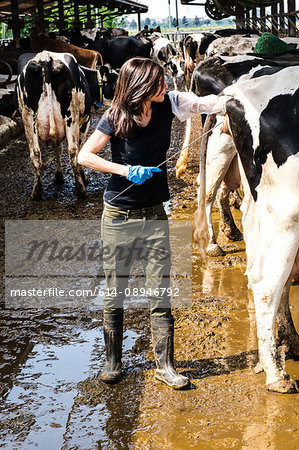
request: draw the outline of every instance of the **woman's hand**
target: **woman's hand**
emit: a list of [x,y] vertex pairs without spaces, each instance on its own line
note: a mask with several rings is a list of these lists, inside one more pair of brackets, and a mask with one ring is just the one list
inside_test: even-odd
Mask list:
[[153,175],[153,173],[157,172],[161,172],[161,169],[157,167],[146,167],[138,165],[134,166],[130,165],[128,165],[128,174],[126,177],[128,180],[133,182],[136,184],[141,184],[148,179],[150,179]]

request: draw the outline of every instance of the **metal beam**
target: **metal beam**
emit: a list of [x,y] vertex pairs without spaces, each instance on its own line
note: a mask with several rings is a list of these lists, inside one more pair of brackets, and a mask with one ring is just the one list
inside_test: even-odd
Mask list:
[[11,18],[12,24],[11,22],[11,27],[13,31],[13,35],[14,39],[19,39],[20,37],[20,22],[19,15],[18,0],[11,0]]

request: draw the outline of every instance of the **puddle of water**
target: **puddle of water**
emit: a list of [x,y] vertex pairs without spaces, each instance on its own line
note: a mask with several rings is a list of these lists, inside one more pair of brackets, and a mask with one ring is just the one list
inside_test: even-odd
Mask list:
[[[2,404],[1,444],[11,449],[16,448],[31,448],[36,447],[49,450],[62,448],[65,440],[64,434],[68,428],[68,423],[76,421],[72,413],[74,400],[78,392],[77,383],[97,373],[103,363],[103,335],[102,328],[96,328],[81,332],[73,341],[66,345],[50,345],[36,344],[33,349],[20,373],[16,377],[13,387]],[[101,435],[104,440],[105,433],[104,429],[108,413],[103,410],[103,405],[97,404],[97,411],[102,413],[100,424],[98,418],[94,428],[95,436],[99,439]],[[127,329],[124,336],[124,352],[130,350],[139,334]],[[88,408],[82,405],[82,410],[76,424],[76,433],[80,434],[82,417],[90,415]],[[76,440],[71,439],[72,444],[77,444]],[[91,417],[88,421],[91,425]]]

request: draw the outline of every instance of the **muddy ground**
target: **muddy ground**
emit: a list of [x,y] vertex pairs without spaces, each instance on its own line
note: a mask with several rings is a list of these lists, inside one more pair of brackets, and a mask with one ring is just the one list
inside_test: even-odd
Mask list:
[[[245,267],[244,243],[233,243],[220,233],[219,240],[226,253],[226,257],[209,259],[206,265],[200,260],[195,245],[192,254],[192,307],[175,309],[175,357],[178,370],[190,377],[193,389],[186,391],[174,391],[154,379],[153,353],[151,348],[148,311],[144,308],[129,307],[126,311],[124,341],[124,379],[116,386],[105,386],[98,378],[103,361],[102,313],[100,307],[86,308],[83,303],[76,308],[9,309],[3,301],[0,317],[0,362],[1,384],[0,447],[8,449],[163,449],[298,449],[299,435],[299,395],[283,395],[266,392],[264,373],[256,375],[253,368],[257,360],[257,348],[253,306],[244,271]],[[58,190],[53,184],[54,162],[50,151],[46,152],[43,180],[44,194],[42,201],[30,201],[33,176],[25,139],[22,135],[0,151],[1,171],[1,271],[4,276],[4,220],[11,219],[66,220],[99,219],[102,211],[102,195],[108,176],[89,171],[88,199],[78,201],[74,194],[74,180],[66,155],[64,155],[65,185]],[[188,173],[179,180],[175,178],[175,158],[168,165],[172,199],[166,206],[171,219],[191,221],[195,208],[195,180],[198,167],[198,147],[194,146],[190,156]],[[171,153],[180,148],[185,126],[175,120],[172,137]],[[298,286],[292,286],[291,291],[292,313],[298,330],[299,326]],[[285,366],[294,379],[299,379],[299,363],[291,360]],[[241,219],[240,212],[235,210],[234,214],[239,227]],[[198,122],[193,121],[194,134],[198,133]],[[92,122],[93,130],[98,119],[95,115]],[[217,228],[218,220],[215,211],[215,223]],[[1,286],[4,299],[4,281]]]

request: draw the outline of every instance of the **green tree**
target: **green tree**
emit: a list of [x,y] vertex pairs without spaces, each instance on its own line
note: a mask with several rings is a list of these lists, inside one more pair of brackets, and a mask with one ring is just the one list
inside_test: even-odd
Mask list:
[[130,28],[132,29],[136,29],[137,28],[137,24],[135,20],[136,19],[132,19],[131,23],[130,24]]
[[200,24],[200,21],[197,15],[196,15],[194,19],[194,24],[197,28]]
[[126,27],[128,23],[127,16],[119,16],[121,17],[117,17],[111,20],[111,26],[114,27],[124,28]]
[[183,15],[182,24],[183,26],[187,26],[188,24],[188,20],[185,15],[184,17]]
[[144,22],[144,25],[146,25],[150,27],[151,25],[151,19],[147,17]]

